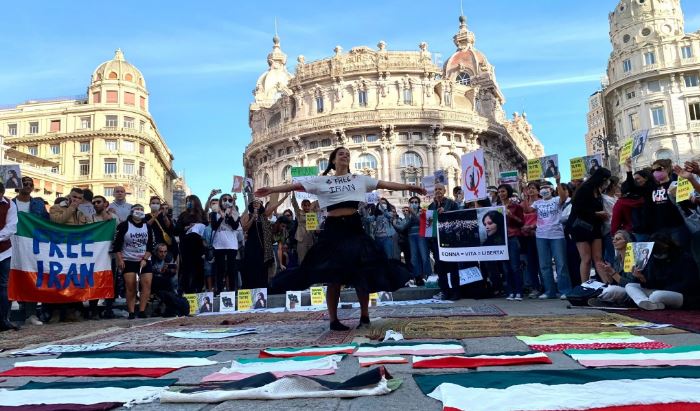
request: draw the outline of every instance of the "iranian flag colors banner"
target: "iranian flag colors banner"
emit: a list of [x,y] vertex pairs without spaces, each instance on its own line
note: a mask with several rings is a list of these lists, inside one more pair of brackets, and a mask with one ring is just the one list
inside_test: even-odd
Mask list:
[[11,269],[9,279],[9,298],[16,301],[54,303],[66,303],[113,297],[113,281],[109,253],[110,247],[114,236],[116,224],[114,220],[79,226],[72,226],[55,224],[21,211],[18,216],[17,234],[12,237],[12,250]]

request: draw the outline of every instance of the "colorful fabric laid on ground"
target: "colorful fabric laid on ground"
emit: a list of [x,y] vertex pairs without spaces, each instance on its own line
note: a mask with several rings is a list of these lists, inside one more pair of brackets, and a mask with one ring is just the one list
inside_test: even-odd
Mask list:
[[568,349],[619,349],[626,348],[649,349],[658,349],[672,347],[668,344],[652,340],[642,336],[637,336],[633,335],[628,332],[603,332],[592,334],[546,334],[535,337],[525,336],[517,336],[516,338],[524,342],[533,350],[548,352],[555,351],[560,351]]
[[209,384],[193,389],[178,391],[165,391],[160,398],[161,403],[216,403],[230,400],[245,399],[280,399],[303,398],[350,398],[381,395],[387,394],[399,387],[402,381],[393,379],[383,367],[379,367],[356,376],[344,382],[334,382],[302,376],[290,376],[277,378],[270,373],[261,374],[239,381],[217,384]]
[[15,363],[15,367],[0,374],[2,376],[95,376],[112,377],[123,376],[160,377],[183,367],[205,366],[218,364],[205,358],[217,354],[217,351],[164,352],[97,351],[96,352],[81,352],[61,354],[58,358]]
[[104,403],[99,403],[86,405],[74,404],[41,404],[33,405],[11,406],[0,406],[0,411],[105,411],[120,407],[121,403],[108,402]]
[[510,353],[490,354],[466,356],[439,356],[421,357],[417,356],[413,357],[413,368],[473,368],[491,366],[520,365],[531,364],[551,364],[552,362],[545,353],[539,352],[514,352]]
[[116,403],[128,405],[148,403],[156,400],[167,387],[175,383],[177,379],[126,379],[124,380],[64,382],[52,382],[48,383],[36,382],[30,382],[13,390],[0,390],[0,407],[18,407],[23,410],[28,409],[32,406],[43,405],[60,405],[66,409],[79,409],[78,405],[94,405],[108,403]]
[[231,367],[226,367],[215,373],[208,375],[203,378],[202,382],[231,381],[241,380],[256,375],[270,372],[277,378],[289,375],[315,376],[333,374],[338,367],[338,363],[342,360],[343,355],[330,355],[328,356],[309,356],[286,358],[271,358],[243,359],[233,360]]
[[586,367],[634,366],[700,366],[700,346],[695,345],[654,350],[627,349],[615,350],[567,350],[563,352],[581,364]]
[[456,341],[434,342],[425,342],[390,341],[376,344],[362,344],[353,355],[361,357],[376,356],[403,355],[432,355],[455,354],[464,354],[464,348],[461,343]]
[[674,327],[697,333],[700,333],[700,315],[698,315],[698,311],[690,310],[654,310],[650,311],[644,310],[636,310],[624,314],[630,317],[655,323],[668,323],[673,325]]
[[316,356],[318,356],[337,354],[352,354],[358,346],[354,343],[349,344],[318,346],[312,346],[293,348],[268,348],[260,351],[259,358],[280,357]]
[[124,342],[104,342],[106,343],[86,344],[60,345],[47,345],[31,349],[17,350],[10,353],[13,355],[52,355],[70,352],[88,352],[104,350],[119,345],[124,344]]
[[220,329],[193,330],[163,333],[167,336],[179,338],[198,339],[221,339],[256,333],[255,328],[218,328]]
[[358,360],[361,367],[368,367],[373,365],[386,364],[403,364],[408,363],[408,359],[400,356],[376,356],[374,357],[359,357]]
[[561,370],[546,370],[414,375],[414,379],[423,393],[442,402],[443,410],[458,411],[527,410],[531,411],[542,410],[655,410],[674,411],[690,409],[700,409],[700,367],[671,367],[667,368],[628,368]]

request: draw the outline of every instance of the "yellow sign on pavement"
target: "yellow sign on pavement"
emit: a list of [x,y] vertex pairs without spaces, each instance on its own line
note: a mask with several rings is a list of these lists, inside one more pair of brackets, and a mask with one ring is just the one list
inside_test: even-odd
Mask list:
[[183,295],[188,302],[189,306],[189,315],[195,315],[197,312],[198,306],[199,308],[197,294],[191,293],[193,294],[183,294]]
[[326,304],[326,299],[324,289],[324,287],[311,287],[310,290],[311,305],[314,306],[321,306]]
[[253,305],[252,294],[252,289],[242,289],[238,291],[238,304],[237,311],[246,311],[251,310]]

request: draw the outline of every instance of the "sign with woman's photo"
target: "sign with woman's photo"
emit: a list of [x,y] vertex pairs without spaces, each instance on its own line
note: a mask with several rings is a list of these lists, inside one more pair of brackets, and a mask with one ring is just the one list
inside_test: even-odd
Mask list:
[[653,242],[635,242],[627,244],[626,252],[623,265],[623,270],[630,273],[636,270],[642,271],[646,266],[651,256],[654,244]]
[[555,154],[535,159],[529,159],[527,165],[528,169],[527,173],[529,181],[545,178],[554,178],[559,172],[558,155]]
[[505,213],[505,207],[487,207],[439,213],[438,218],[438,239],[440,259],[444,261],[495,261],[508,259],[507,232]]
[[591,175],[598,169],[602,166],[602,154],[596,154],[594,155],[586,156],[574,158],[570,159],[571,175],[571,179],[574,180],[583,179],[587,176]]
[[6,189],[17,189],[22,188],[20,166],[16,164],[12,165],[4,165],[0,166],[0,173],[2,176],[2,181]]

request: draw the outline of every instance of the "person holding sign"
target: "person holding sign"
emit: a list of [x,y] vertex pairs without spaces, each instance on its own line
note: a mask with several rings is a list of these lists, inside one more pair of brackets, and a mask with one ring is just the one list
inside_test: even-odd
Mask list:
[[602,191],[607,188],[612,173],[606,168],[599,168],[594,174],[577,189],[572,200],[572,207],[570,216],[567,223],[570,234],[575,242],[581,259],[580,268],[581,281],[585,283],[589,279],[592,262],[595,262],[596,266],[602,261],[602,225],[609,218],[609,214],[603,208]]
[[370,292],[395,290],[403,286],[412,275],[400,261],[390,259],[364,231],[358,209],[359,203],[365,201],[366,193],[377,189],[406,190],[425,195],[425,190],[418,186],[377,180],[368,176],[350,173],[350,151],[343,147],[337,147],[330,155],[327,168],[321,176],[300,182],[273,187],[261,187],[254,193],[258,197],[264,197],[273,193],[304,191],[318,196],[319,206],[327,209],[328,215],[318,243],[312,247],[298,269],[287,270],[274,278],[272,287],[276,289],[295,290],[304,289],[315,283],[328,283],[326,298],[331,330],[349,330],[338,320],[337,313],[341,284],[352,285],[356,290],[361,309],[360,326],[370,323],[368,308]]
[[[209,220],[211,222],[212,236],[211,244],[214,250],[214,255],[216,271],[216,286],[218,290],[237,290],[241,287],[237,280],[236,267],[236,256],[239,246],[237,239],[236,232],[240,223],[240,217],[231,194],[223,194],[219,199],[219,211],[210,213]],[[214,287],[211,283],[206,286],[210,290]],[[209,276],[206,281],[211,281]]]
[[10,322],[10,313],[11,305],[8,295],[8,287],[12,249],[12,244],[10,239],[16,232],[18,220],[17,211],[17,206],[5,196],[5,186],[0,182],[0,331],[13,330],[17,331],[20,328]]
[[602,261],[596,266],[597,272],[600,276],[602,281],[608,285],[603,288],[601,295],[588,301],[589,306],[596,306],[623,305],[627,299],[627,293],[624,287],[629,283],[636,283],[640,281],[630,272],[624,271],[624,261],[627,250],[627,245],[633,242],[632,235],[628,232],[624,230],[618,230],[613,237],[613,245],[615,249],[615,258],[612,265],[606,261]]
[[[295,193],[292,193],[292,204],[298,222],[294,236],[296,240],[296,245],[299,265],[303,261],[306,255],[313,245],[314,243],[314,232],[307,229],[307,215],[312,214],[312,204],[310,200],[306,199],[302,200],[300,208]],[[316,216],[315,211],[312,215]]]
[[[672,237],[677,244],[685,244],[691,239],[683,216],[680,212],[675,203],[675,199],[677,182],[672,180],[672,162],[668,159],[658,159],[652,165],[653,175],[654,179],[657,184],[652,188],[651,199],[647,197],[646,204],[648,208],[648,215],[652,233],[665,233]],[[684,174],[689,176],[684,170],[678,169]]]

